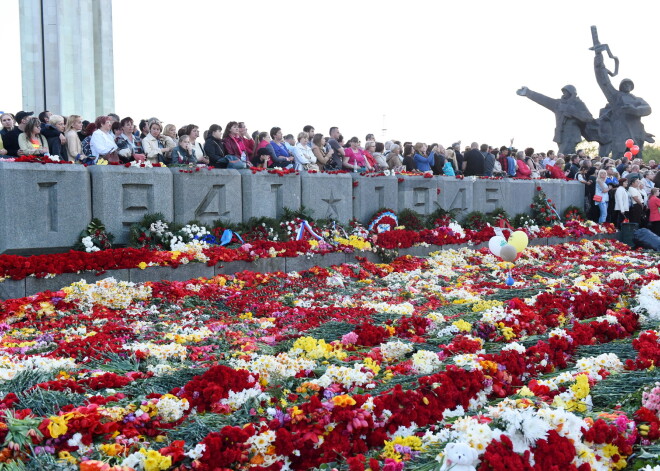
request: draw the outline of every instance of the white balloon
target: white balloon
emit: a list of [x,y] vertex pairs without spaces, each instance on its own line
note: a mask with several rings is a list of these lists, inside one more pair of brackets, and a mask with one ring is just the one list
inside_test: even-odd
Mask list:
[[489,241],[489,248],[490,250],[494,255],[499,257],[501,248],[505,245],[507,245],[507,241],[504,237],[500,236],[493,236]]

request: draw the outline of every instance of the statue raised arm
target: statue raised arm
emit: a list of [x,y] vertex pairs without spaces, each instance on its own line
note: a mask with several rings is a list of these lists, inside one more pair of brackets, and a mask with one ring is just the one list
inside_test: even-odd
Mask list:
[[[634,84],[632,80],[626,78],[621,81],[618,90],[612,85],[610,77],[617,74],[609,72],[605,66],[603,52],[607,51],[610,56],[614,58],[611,54],[607,45],[600,44],[595,35],[594,45],[591,49],[595,51],[594,69],[597,82],[608,102],[605,108],[601,110],[598,120],[599,126],[599,140],[602,149],[601,154],[607,154],[611,149],[613,158],[620,158],[627,150],[625,143],[627,139],[632,138],[640,149],[639,157],[645,141],[654,143],[653,134],[646,133],[640,117],[649,115],[652,110],[647,102],[631,93],[634,88]],[[592,27],[592,34],[596,28]],[[618,58],[616,64],[618,71]]]
[[562,90],[562,97],[558,99],[554,99],[542,94],[529,89],[528,87],[524,86],[517,90],[517,94],[526,97],[551,111],[555,114],[556,122],[555,132],[553,140],[558,144],[560,153],[567,154],[575,153],[575,147],[582,139],[582,135],[587,124],[593,121],[593,117],[582,100],[577,95],[575,87],[571,85],[566,85]]

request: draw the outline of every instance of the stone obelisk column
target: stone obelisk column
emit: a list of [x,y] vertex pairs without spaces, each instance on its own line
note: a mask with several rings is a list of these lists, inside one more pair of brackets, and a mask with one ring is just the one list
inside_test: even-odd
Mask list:
[[23,109],[37,113],[46,109],[60,115],[80,114],[85,119],[93,120],[97,116],[115,111],[114,94],[113,42],[112,25],[112,0],[20,0],[21,58],[23,94]]

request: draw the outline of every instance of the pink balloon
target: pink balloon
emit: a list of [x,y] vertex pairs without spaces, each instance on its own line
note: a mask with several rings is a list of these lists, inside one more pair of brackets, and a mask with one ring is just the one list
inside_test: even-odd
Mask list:
[[627,139],[625,143],[627,148],[630,148],[635,144],[633,139]]
[[639,146],[635,145],[633,145],[630,149],[630,150],[633,156],[638,154],[640,150]]

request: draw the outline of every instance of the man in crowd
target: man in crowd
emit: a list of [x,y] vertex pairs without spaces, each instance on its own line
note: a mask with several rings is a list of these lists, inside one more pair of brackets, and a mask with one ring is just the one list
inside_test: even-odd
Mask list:
[[490,152],[491,148],[486,144],[482,144],[480,148],[481,153],[484,157],[484,171],[483,175],[488,177],[492,177],[495,164],[495,156]]
[[575,154],[571,156],[567,177],[569,179],[575,179],[576,176],[579,171],[580,165],[580,160],[581,160],[578,154]]
[[479,150],[479,146],[477,142],[473,142],[471,145],[470,150],[465,154],[462,169],[465,176],[480,176],[484,175],[484,170],[485,156]]
[[5,124],[9,124],[6,119],[6,116],[12,116],[9,114],[3,114],[2,117],[3,133],[2,137],[4,146],[7,151],[7,155],[14,157],[23,155],[23,152],[19,149],[18,140],[20,134],[24,132],[25,126],[34,112],[19,111],[15,117],[16,126],[13,126],[10,130],[9,127],[5,128]]
[[340,135],[338,127],[331,127],[329,131],[330,138],[328,142],[329,147],[333,150],[332,160],[330,161],[331,165],[326,164],[326,168],[330,168],[333,170],[341,170],[343,166],[344,148],[340,145],[338,140]]

